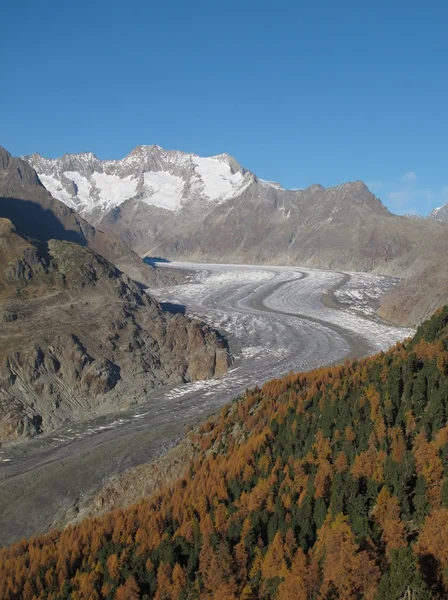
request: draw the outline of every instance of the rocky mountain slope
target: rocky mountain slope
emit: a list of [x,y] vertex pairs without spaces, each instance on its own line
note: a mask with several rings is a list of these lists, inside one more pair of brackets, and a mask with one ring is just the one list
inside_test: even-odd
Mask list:
[[122,160],[101,161],[92,154],[66,155],[57,159],[46,159],[36,154],[24,158],[36,169],[44,183],[54,195],[106,230],[118,234],[140,254],[194,260],[273,263],[356,270],[371,270],[407,253],[420,243],[438,233],[442,226],[438,223],[418,222],[391,214],[362,182],[347,183],[327,190],[318,184],[301,191],[286,191],[278,184],[264,181],[242,167],[228,154],[205,158],[177,151],[166,151],[157,146],[140,146]]
[[[1,150],[0,155],[0,445],[50,430],[67,422],[88,418],[95,414],[116,410],[126,405],[144,400],[153,387],[212,377],[225,371],[229,363],[227,346],[220,336],[205,325],[182,316],[165,313],[156,301],[141,291],[140,287],[119,270],[116,265],[124,266],[138,282],[154,281],[154,269],[145,263],[122,241],[95,229],[73,211],[50,195],[29,165]],[[114,265],[98,251],[114,261]]]
[[139,146],[122,160],[101,161],[91,153],[68,155],[55,159],[47,159],[37,154],[24,157],[36,170],[43,183],[52,194],[93,222],[96,222],[111,209],[132,198],[140,200],[148,205],[158,207],[173,213],[191,203],[222,202],[241,193],[255,177],[245,170],[232,158],[225,154],[209,158],[204,158],[178,151],[166,151],[158,146]]
[[[289,191],[274,183],[261,180],[227,155],[205,158],[176,151],[166,151],[157,146],[140,146],[122,160],[102,161],[91,154],[69,155],[49,160],[35,154],[26,158],[54,194],[69,205],[75,207],[112,235],[117,235],[140,254],[203,261],[278,264],[298,264],[303,266],[356,271],[370,271],[402,277],[414,277],[385,299],[382,314],[397,322],[412,326],[429,315],[445,298],[445,266],[434,240],[444,241],[448,234],[448,225],[437,219],[415,219],[391,214],[362,182],[347,183],[328,189],[316,184],[304,190]],[[401,302],[399,295],[402,288],[407,302]],[[423,287],[417,284],[420,277],[428,283]],[[444,216],[443,208],[437,215]]]
[[108,261],[93,250],[71,242],[51,240],[47,243],[35,243],[18,235],[11,221],[0,219],[0,444],[53,429],[66,422],[88,418],[95,414],[116,410],[146,398],[151,389],[157,386],[212,377],[225,371],[229,361],[226,345],[216,333],[204,325],[180,315],[173,315],[163,312],[157,303]]
[[44,241],[51,239],[59,239],[74,242],[94,249],[109,260],[134,280],[150,286],[156,284],[159,278],[164,278],[167,274],[161,274],[155,269],[144,263],[132,249],[117,236],[96,229],[65,204],[54,198],[42,184],[34,169],[26,162],[12,156],[0,146],[0,217],[12,219],[19,234]]
[[428,216],[429,219],[437,220],[441,221],[448,222],[448,203],[446,204],[433,210]]
[[423,319],[427,318],[439,307],[448,304],[448,263],[446,259],[448,255],[448,232],[444,231],[441,234],[419,246],[400,259],[392,262],[389,266],[391,273],[395,271],[404,275],[404,278],[399,285],[389,292],[381,300],[379,315],[395,323],[407,326],[414,326],[419,324]]

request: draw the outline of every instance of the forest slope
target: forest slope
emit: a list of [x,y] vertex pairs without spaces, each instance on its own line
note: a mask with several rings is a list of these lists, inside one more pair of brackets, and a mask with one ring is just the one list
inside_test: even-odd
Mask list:
[[153,598],[157,600],[190,598],[224,600],[267,598],[306,600],[321,598],[359,599],[444,598],[448,595],[448,308],[444,308],[419,328],[414,338],[372,358],[274,380],[225,408],[218,417],[208,420],[199,433],[200,454],[182,478],[147,501],[70,528],[19,543],[0,552],[0,599],[95,599]]

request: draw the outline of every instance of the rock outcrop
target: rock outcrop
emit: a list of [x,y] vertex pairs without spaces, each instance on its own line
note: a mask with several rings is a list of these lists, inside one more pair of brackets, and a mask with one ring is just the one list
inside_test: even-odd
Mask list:
[[445,222],[448,222],[448,203],[442,206],[435,209],[428,215],[429,220],[430,219],[437,220]]

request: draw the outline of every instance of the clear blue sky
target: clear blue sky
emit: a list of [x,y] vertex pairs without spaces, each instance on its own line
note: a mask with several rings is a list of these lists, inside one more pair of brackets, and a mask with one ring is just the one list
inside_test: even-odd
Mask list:
[[16,155],[37,152],[53,158],[67,152],[92,151],[101,158],[121,158],[137,145],[155,143],[169,149],[180,149],[206,155],[227,152],[262,178],[280,181],[285,187],[298,188],[317,182],[327,186],[362,178],[393,212],[418,211],[426,215],[429,209],[448,201],[448,2],[440,0],[425,2],[394,0],[287,1],[141,0],[21,1],[2,4],[0,48],[0,143]]

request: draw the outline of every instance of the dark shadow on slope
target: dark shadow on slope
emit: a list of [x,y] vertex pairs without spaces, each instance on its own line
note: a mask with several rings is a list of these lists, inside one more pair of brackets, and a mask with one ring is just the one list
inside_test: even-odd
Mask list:
[[163,311],[168,312],[172,314],[186,314],[186,309],[185,305],[172,303],[170,302],[161,302],[159,303]]
[[7,197],[0,197],[0,217],[10,219],[15,226],[18,234],[22,236],[42,241],[47,241],[51,239],[62,240],[76,243],[83,246],[87,245],[84,237],[81,232],[66,229],[62,223],[51,210],[45,209],[38,203],[31,201]]
[[133,279],[132,281],[137,285],[142,292],[146,292],[148,289],[150,293],[151,288],[150,284]]
[[170,263],[171,261],[165,258],[161,257],[146,257],[142,260],[146,263],[154,267],[156,267],[158,263]]

